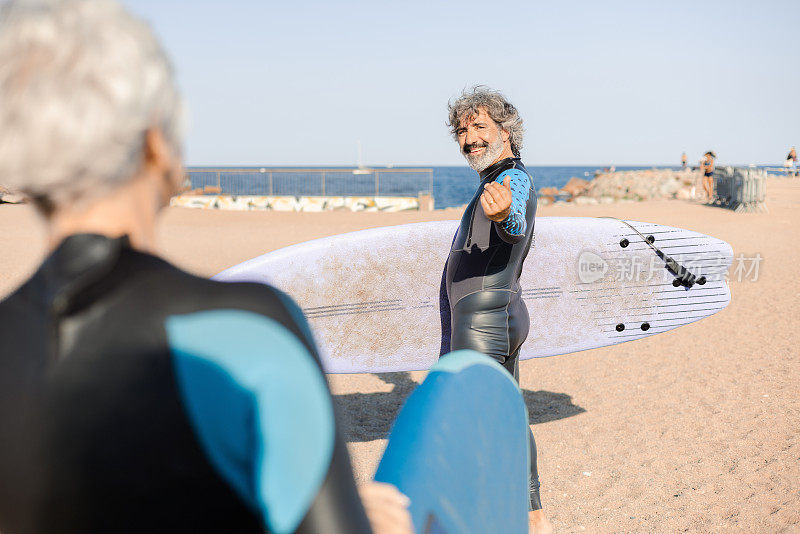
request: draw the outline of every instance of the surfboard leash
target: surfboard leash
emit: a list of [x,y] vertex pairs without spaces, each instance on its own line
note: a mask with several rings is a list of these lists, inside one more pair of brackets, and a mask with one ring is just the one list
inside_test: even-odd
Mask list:
[[[655,239],[653,236],[645,237],[641,232],[626,221],[612,216],[602,216],[599,218],[606,218],[615,220],[624,224],[640,236],[645,243],[651,248],[660,259],[664,261],[666,269],[675,277],[672,283],[673,287],[678,287],[682,286],[688,289],[692,287],[696,284],[703,285],[707,282],[705,276],[697,277],[673,258],[666,254],[653,244]],[[624,248],[629,244],[627,239],[623,238],[619,244]]]

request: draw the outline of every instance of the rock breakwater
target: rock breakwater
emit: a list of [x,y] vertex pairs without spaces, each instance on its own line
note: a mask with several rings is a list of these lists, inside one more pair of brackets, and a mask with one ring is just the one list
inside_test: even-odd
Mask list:
[[538,191],[540,204],[558,203],[573,203],[578,205],[608,203],[627,200],[634,201],[677,198],[685,200],[693,198],[698,175],[695,171],[687,170],[677,171],[669,169],[655,169],[598,173],[592,181],[572,177],[563,188],[545,187]]

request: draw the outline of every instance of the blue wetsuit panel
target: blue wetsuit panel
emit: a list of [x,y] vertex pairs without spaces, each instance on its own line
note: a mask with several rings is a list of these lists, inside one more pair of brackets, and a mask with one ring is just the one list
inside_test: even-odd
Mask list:
[[512,201],[510,214],[505,220],[500,223],[502,227],[508,234],[516,236],[524,235],[527,228],[526,219],[526,208],[531,190],[531,182],[528,174],[518,169],[509,169],[499,174],[495,181],[502,184],[507,176],[511,179],[509,184],[512,194]]
[[258,514],[271,532],[284,533],[294,532],[306,514],[328,471],[333,452],[334,434],[334,416],[325,380],[312,356],[299,340],[279,323],[261,315],[240,310],[216,310],[169,317],[166,322],[167,335],[174,358],[175,374],[188,415],[200,442],[211,462],[221,475]]

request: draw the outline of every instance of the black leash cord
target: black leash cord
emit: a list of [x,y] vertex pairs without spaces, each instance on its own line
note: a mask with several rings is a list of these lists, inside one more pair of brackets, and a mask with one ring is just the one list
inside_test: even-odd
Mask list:
[[694,284],[703,285],[707,282],[704,276],[697,277],[687,269],[681,265],[673,258],[666,254],[653,244],[651,240],[646,237],[628,222],[611,216],[603,216],[603,218],[613,219],[626,225],[642,238],[642,239],[655,253],[659,258],[663,260],[668,271],[674,276],[673,285],[675,287],[683,286],[690,289]]

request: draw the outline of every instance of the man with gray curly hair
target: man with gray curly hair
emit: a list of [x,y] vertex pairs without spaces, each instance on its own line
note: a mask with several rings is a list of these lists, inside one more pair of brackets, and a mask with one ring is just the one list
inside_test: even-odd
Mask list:
[[[520,159],[524,132],[522,121],[516,108],[500,93],[482,85],[463,92],[461,96],[449,105],[449,127],[469,165],[480,174],[480,184],[466,208],[453,241],[443,275],[440,306],[443,336],[442,354],[458,349],[472,349],[494,358],[519,381],[518,361],[520,348],[528,334],[530,319],[521,294],[519,278],[532,241],[537,200],[532,178]],[[549,532],[551,527],[542,510],[537,467],[535,441],[530,433],[531,462],[529,527],[531,532]]]
[[154,255],[156,215],[177,191],[181,180],[181,105],[169,60],[147,26],[112,0],[18,0],[4,3],[0,12],[0,182],[27,195],[45,220],[51,253],[32,277],[0,305],[0,525],[7,534],[186,532],[406,533],[413,531],[406,498],[390,485],[367,485],[359,498],[345,445],[336,428],[332,402],[310,331],[299,307],[281,292],[263,284],[217,283],[182,272]]
[[[520,158],[524,132],[523,122],[514,106],[500,93],[481,86],[475,86],[470,93],[465,91],[459,99],[449,105],[449,125],[455,140],[459,143],[463,153],[471,167],[480,173],[493,164],[506,157]],[[464,138],[465,143],[461,144],[462,134],[467,132],[462,129],[464,118],[472,117],[476,121],[482,113],[484,118],[490,118],[504,133],[491,144],[484,140],[477,141],[472,137],[469,142]],[[485,152],[481,152],[479,148],[489,148]]]

